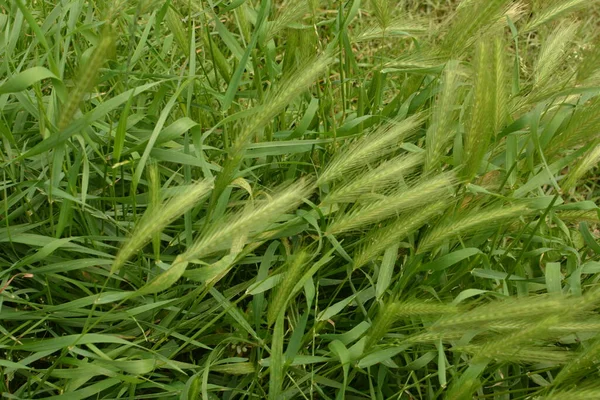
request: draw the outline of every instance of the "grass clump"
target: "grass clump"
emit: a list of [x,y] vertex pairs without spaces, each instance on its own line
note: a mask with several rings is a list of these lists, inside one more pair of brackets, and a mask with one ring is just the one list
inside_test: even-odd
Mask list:
[[22,2],[0,2],[0,174],[0,391],[6,398],[133,399],[308,399],[538,399],[597,398],[600,323],[598,281],[600,270],[598,183],[600,107],[597,2],[476,0],[450,1],[260,1],[206,2],[102,1]]

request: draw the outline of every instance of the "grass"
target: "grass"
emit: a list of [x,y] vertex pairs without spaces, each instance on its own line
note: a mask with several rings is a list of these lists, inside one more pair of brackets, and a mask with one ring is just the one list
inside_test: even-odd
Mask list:
[[251,399],[598,399],[600,274],[599,211],[600,88],[599,5],[588,0],[553,1],[463,0],[338,2],[320,1],[46,1],[0,0],[0,203],[0,391],[6,399]]

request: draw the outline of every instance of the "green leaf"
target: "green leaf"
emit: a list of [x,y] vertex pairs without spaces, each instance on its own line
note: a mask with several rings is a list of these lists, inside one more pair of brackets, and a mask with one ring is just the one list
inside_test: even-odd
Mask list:
[[561,269],[561,264],[556,262],[550,262],[546,264],[545,278],[546,280],[546,285],[548,293],[560,293],[562,289],[561,280],[562,282]]
[[359,368],[366,368],[375,365],[380,364],[409,348],[409,345],[402,345],[388,348],[376,351],[367,355],[360,360],[358,364]]
[[97,334],[88,333],[80,335],[76,334],[49,339],[31,341],[18,345],[11,346],[1,345],[0,348],[9,348],[18,351],[44,352],[49,351],[56,351],[73,346],[77,346],[89,344],[106,343],[122,344],[123,345],[132,346],[132,343],[115,335]]
[[73,135],[82,131],[84,127],[98,120],[124,103],[131,97],[139,94],[163,82],[161,80],[156,82],[152,82],[124,92],[101,104],[70,125],[63,131],[56,134],[52,135],[47,139],[41,142],[16,158],[16,160],[20,160],[38,155],[56,147],[68,140]]
[[595,240],[590,231],[588,227],[586,222],[581,222],[579,226],[579,230],[587,246],[593,251],[597,254],[600,255],[600,244]]
[[0,86],[0,95],[10,93],[16,93],[24,90],[35,83],[48,78],[59,81],[59,78],[46,68],[42,67],[33,67],[11,77]]
[[380,300],[390,285],[392,280],[393,272],[398,254],[399,244],[395,244],[386,249],[382,260],[376,285],[376,296],[378,300]]

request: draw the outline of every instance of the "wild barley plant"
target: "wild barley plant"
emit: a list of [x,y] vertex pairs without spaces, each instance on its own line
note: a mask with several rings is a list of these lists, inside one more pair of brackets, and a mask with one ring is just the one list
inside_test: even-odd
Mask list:
[[385,125],[372,134],[359,140],[348,149],[333,158],[322,173],[318,178],[317,184],[321,185],[343,177],[348,174],[352,173],[368,164],[378,160],[395,151],[398,150],[403,141],[413,135],[422,123],[422,116],[416,115],[402,121],[396,122],[391,122]]
[[421,207],[447,195],[455,182],[454,174],[448,173],[446,174],[441,174],[430,179],[426,179],[416,184],[405,190],[401,190],[381,197],[381,198],[342,215],[331,224],[327,230],[331,233],[339,233],[354,230],[376,223],[405,212]]
[[256,234],[261,232],[285,213],[294,209],[301,204],[302,200],[310,195],[314,187],[309,181],[300,181],[289,186],[281,188],[266,200],[257,200],[258,204],[254,206],[250,204],[244,209],[214,224],[204,233],[181,255],[182,259],[189,261],[209,255],[216,251],[229,249],[236,238],[242,237],[244,242],[251,240]]
[[403,178],[408,176],[413,170],[423,162],[423,158],[422,154],[403,156],[384,162],[372,170],[355,177],[353,180],[336,188],[325,197],[323,204],[328,204],[360,201],[361,197],[366,196],[370,193],[384,193],[388,192],[390,187],[395,188]]
[[[118,9],[102,2],[6,4],[0,17],[4,62],[0,66],[0,121],[2,173],[0,227],[1,373],[0,391],[16,398],[74,397],[209,398],[224,395],[267,398],[475,398],[597,398],[598,307],[597,188],[595,181],[599,119],[597,51],[587,36],[596,24],[593,13],[574,13],[588,1],[523,2],[464,0],[454,10],[431,1],[428,8],[442,14],[443,25],[409,1],[397,5],[387,1],[357,2],[287,2],[281,10],[278,2],[191,3],[177,0],[169,3],[118,4]],[[46,120],[54,85],[62,85],[60,62],[73,66],[98,24],[115,26],[113,37],[100,40],[90,59],[94,67],[83,73],[57,122],[61,135],[32,135]],[[138,156],[156,126],[156,114],[171,106],[164,126],[147,159]],[[80,105],[93,110],[75,140],[66,136]],[[109,67],[104,63],[110,43],[129,44],[140,59],[129,65],[130,54],[118,51]],[[109,164],[115,126],[124,139],[119,164]],[[48,153],[65,148],[64,160],[51,167],[54,178],[48,181]],[[102,98],[87,99],[100,72],[107,92]],[[173,96],[183,75],[193,83],[187,97]],[[581,41],[587,49],[582,64],[568,52]],[[132,185],[135,170],[148,159],[147,177]],[[186,272],[189,262],[200,267]]]
[[197,204],[210,193],[213,185],[210,180],[203,180],[183,189],[180,193],[154,207],[149,207],[146,212],[137,223],[130,237],[121,248],[117,254],[110,271],[116,271],[121,268],[126,261],[151,239],[175,219]]
[[64,106],[57,124],[58,130],[64,130],[71,122],[84,96],[95,86],[99,71],[107,59],[111,51],[115,44],[115,39],[112,27],[109,23],[102,31],[98,44],[85,64],[80,67],[80,73],[76,81],[76,85],[70,93],[67,102]]
[[333,61],[331,54],[326,53],[316,58],[308,61],[300,68],[283,79],[282,83],[268,94],[264,104],[259,105],[256,113],[245,122],[241,131],[234,140],[226,158],[224,165],[215,182],[215,188],[212,199],[214,205],[224,189],[232,180],[243,158],[246,149],[253,135],[284,108],[301,92],[314,82],[317,77],[322,74]]

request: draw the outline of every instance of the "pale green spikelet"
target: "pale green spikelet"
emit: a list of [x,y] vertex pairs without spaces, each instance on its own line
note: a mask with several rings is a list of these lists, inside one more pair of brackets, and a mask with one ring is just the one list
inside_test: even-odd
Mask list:
[[578,65],[576,75],[576,81],[579,85],[597,76],[600,70],[600,41],[596,39],[595,43],[584,50],[581,56],[583,61]]
[[554,156],[564,151],[593,141],[600,138],[600,97],[596,97],[586,104],[577,107],[572,115],[566,128],[554,137],[547,147],[546,152],[547,156]]
[[185,55],[189,54],[189,41],[188,34],[184,28],[181,15],[172,7],[168,7],[167,14],[166,12],[165,22],[168,28],[173,34],[175,41],[179,50],[180,54]]
[[429,343],[433,343],[442,340],[446,341],[457,340],[461,338],[464,333],[460,331],[431,332],[427,331],[427,332],[417,334],[409,337],[401,342],[402,343],[408,344]]
[[445,37],[442,46],[448,53],[457,56],[462,55],[474,42],[475,38],[481,37],[486,30],[493,26],[493,23],[502,17],[508,8],[507,4],[508,0],[471,0],[457,9],[456,15],[451,20],[451,24]]
[[[547,329],[554,335],[559,336],[573,333],[596,332],[600,330],[600,321],[588,321],[586,320],[591,317],[582,316],[586,321],[582,322],[578,321],[568,321],[568,318],[564,318],[561,322],[551,326]],[[516,319],[517,320],[510,320],[496,321],[486,326],[491,330],[499,332],[513,331],[523,329],[524,329],[530,325],[532,321]]]
[[[525,328],[515,331],[510,334],[495,338],[495,340],[490,340],[482,346],[476,346],[475,357],[479,359],[513,360],[518,359],[525,360],[525,354],[528,349],[532,351],[529,356],[533,358],[537,355],[530,347],[535,341],[548,336],[548,328],[559,321],[559,317],[554,314]],[[564,360],[563,355],[557,355],[556,360]]]
[[157,233],[163,229],[176,218],[195,205],[207,195],[212,188],[212,180],[203,180],[188,187],[182,188],[183,190],[178,194],[166,201],[157,209],[149,208],[145,214],[141,217],[133,231],[131,237],[122,247],[116,257],[111,268],[111,272],[115,272],[136,252],[149,240]]
[[264,41],[267,42],[282,32],[288,25],[302,21],[303,16],[308,12],[309,4],[305,1],[300,1],[288,0],[283,3],[278,11],[278,14],[274,20],[269,22]]
[[398,149],[403,140],[414,134],[424,120],[420,115],[415,115],[399,122],[394,122],[379,129],[374,133],[366,135],[353,144],[350,148],[343,152],[341,152],[332,160],[318,179],[317,184],[320,185],[330,182],[352,173],[357,169],[383,157],[388,154]]
[[569,390],[563,390],[555,391],[548,395],[544,396],[540,396],[535,398],[537,400],[593,400],[600,399],[600,388],[574,388]]
[[98,73],[100,69],[107,59],[111,51],[115,44],[115,38],[110,25],[106,25],[102,32],[101,37],[97,45],[92,54],[85,64],[81,68],[80,73],[76,85],[69,94],[69,98],[62,111],[57,126],[59,130],[64,130],[71,122],[80,104],[84,97],[95,85]]
[[272,90],[268,95],[264,103],[258,107],[260,107],[258,112],[244,124],[244,128],[234,143],[234,151],[241,151],[255,132],[267,124],[273,117],[279,113],[312,84],[313,84],[318,78],[334,60],[333,56],[328,52],[317,57],[309,60],[305,64],[282,79],[282,83]]
[[493,74],[495,94],[494,103],[495,107],[494,118],[494,133],[498,133],[505,125],[509,115],[508,111],[509,97],[509,77],[506,62],[506,46],[501,36],[494,39],[493,67],[494,69]]
[[391,12],[390,7],[389,0],[370,0],[370,4],[371,6],[372,12],[376,19],[380,28],[384,31],[390,25],[391,17]]
[[551,327],[550,330],[559,334],[577,333],[584,332],[596,332],[600,331],[600,321],[596,320],[589,320],[590,317],[587,317],[585,321],[576,321],[562,322],[556,325]]
[[568,380],[581,375],[597,363],[600,355],[600,340],[597,340],[580,352],[579,355],[572,360],[571,362],[564,366],[554,380],[553,383],[556,386],[563,384]]
[[600,223],[600,216],[597,210],[570,210],[568,211],[563,211],[558,214],[562,220],[573,222],[581,222]]
[[442,77],[441,90],[434,105],[431,122],[426,134],[426,156],[425,171],[430,171],[438,166],[440,159],[445,153],[448,145],[453,139],[455,134],[458,116],[457,104],[459,104],[460,94],[459,86],[461,83],[459,66],[458,62],[451,61],[446,66]]
[[539,296],[525,299],[510,299],[502,301],[495,301],[483,306],[480,306],[470,311],[456,315],[443,318],[432,325],[430,329],[434,331],[445,331],[455,329],[463,330],[469,327],[475,327],[479,328],[495,324],[499,321],[511,321],[527,319],[531,322],[551,316],[569,312],[577,309],[576,305],[577,301],[560,296]]
[[420,242],[418,251],[423,252],[431,249],[441,244],[445,241],[454,239],[457,235],[466,236],[472,235],[483,229],[489,229],[531,212],[525,205],[515,205],[510,207],[481,210],[471,215],[466,215],[456,219],[451,219],[443,222],[434,227]]
[[567,46],[574,38],[577,32],[578,24],[571,22],[566,22],[556,27],[543,44],[532,74],[533,78],[533,86],[535,91],[540,91],[547,90],[548,86],[556,84],[557,79],[556,75],[563,66],[566,55]]
[[528,23],[524,29],[524,31],[530,31],[536,29],[541,25],[551,21],[569,12],[571,12],[589,5],[597,1],[598,0],[558,0],[550,3],[548,7],[535,13],[535,17]]
[[234,240],[242,235],[245,237],[245,241],[249,241],[285,213],[293,209],[301,203],[304,198],[309,196],[313,189],[313,185],[307,181],[300,181],[287,187],[282,188],[268,200],[259,202],[258,206],[244,210],[211,225],[209,229],[205,232],[201,236],[181,257],[185,262],[200,258],[218,251],[229,249]]
[[[152,214],[160,212],[160,179],[158,166],[155,162],[151,162],[147,167],[148,183],[149,204],[147,210],[148,213]],[[159,230],[152,235],[152,243],[155,257],[158,261],[160,252],[160,239],[161,231]]]
[[449,198],[451,194],[451,189],[455,182],[454,173],[444,173],[423,181],[413,186],[406,190],[401,190],[382,199],[361,207],[342,216],[334,221],[328,229],[328,233],[337,233],[364,228],[369,225],[383,220],[406,211],[419,208],[431,203],[436,202],[443,198]]
[[423,22],[412,17],[404,17],[389,22],[389,24],[384,28],[380,25],[372,26],[361,31],[353,38],[353,42],[357,43],[374,40],[380,40],[385,34],[385,37],[404,38],[418,37],[427,33],[427,28]]
[[507,343],[503,338],[499,338],[490,344],[482,346],[476,345],[470,345],[453,348],[454,351],[473,354],[481,359],[493,359],[497,361],[513,362],[518,363],[539,363],[559,365],[568,363],[570,359],[570,353],[565,351],[550,348],[538,347],[527,347],[520,344]]
[[576,185],[579,180],[589,171],[593,168],[598,166],[600,162],[600,142],[598,141],[592,144],[591,149],[582,157],[568,174],[566,179],[561,185],[564,192],[567,192]]
[[398,319],[406,317],[433,315],[439,315],[454,314],[458,312],[459,310],[457,306],[449,304],[437,303],[414,300],[409,301],[397,302],[394,310],[394,314]]
[[[453,305],[448,304],[428,302],[419,300],[409,300],[407,301],[401,301],[389,302],[380,306],[379,313],[369,332],[366,348],[373,346],[386,334],[393,323],[401,319],[406,318],[422,316],[436,316],[454,314],[458,312],[458,307]],[[428,342],[441,339],[443,336],[433,333],[425,333],[413,337],[407,340],[411,343]]]
[[362,195],[370,193],[385,193],[389,187],[402,180],[405,175],[410,172],[423,161],[423,155],[418,153],[407,156],[403,156],[383,163],[376,168],[354,178],[344,185],[336,189],[327,195],[323,202],[325,204],[331,204],[339,202],[353,202],[360,199]]
[[400,304],[394,302],[390,302],[379,306],[378,313],[369,331],[368,338],[364,349],[368,349],[375,345],[389,330],[391,326],[397,318],[396,314]]
[[448,206],[448,202],[441,201],[433,203],[415,212],[404,214],[399,217],[392,223],[369,234],[364,240],[365,244],[361,246],[354,257],[354,268],[359,268],[373,260],[387,248],[393,244],[398,242],[417,230],[437,215],[441,213]]
[[232,180],[243,158],[246,149],[253,134],[263,127],[305,90],[318,78],[334,60],[330,53],[326,53],[316,58],[310,60],[287,77],[283,79],[283,83],[271,91],[263,104],[259,106],[258,112],[243,124],[243,129],[235,139],[232,145],[222,170],[218,176],[215,185],[215,189],[211,203],[215,205],[218,197]]
[[494,69],[489,66],[494,64],[494,47],[485,39],[481,39],[476,46],[476,53],[474,59],[475,80],[473,85],[472,100],[469,108],[464,138],[464,168],[461,173],[466,181],[472,180],[478,172],[481,164],[487,151],[490,140],[495,135],[495,117],[496,111],[495,100],[497,96],[496,80],[493,75]]
[[445,68],[446,59],[433,51],[422,50],[398,58],[385,64],[384,71],[388,71],[412,73],[440,73]]
[[272,294],[269,304],[267,315],[267,320],[269,327],[273,324],[281,312],[284,312],[289,301],[293,289],[302,275],[304,268],[308,259],[308,253],[301,251],[294,255],[284,268],[286,268],[284,272],[284,277]]
[[527,4],[517,1],[512,4],[508,4],[506,8],[504,8],[504,13],[499,13],[500,17],[495,19],[491,24],[489,28],[486,30],[486,34],[497,39],[503,40],[504,32],[508,25],[507,22],[507,18],[515,24],[519,21],[526,15],[530,12],[528,8]]

